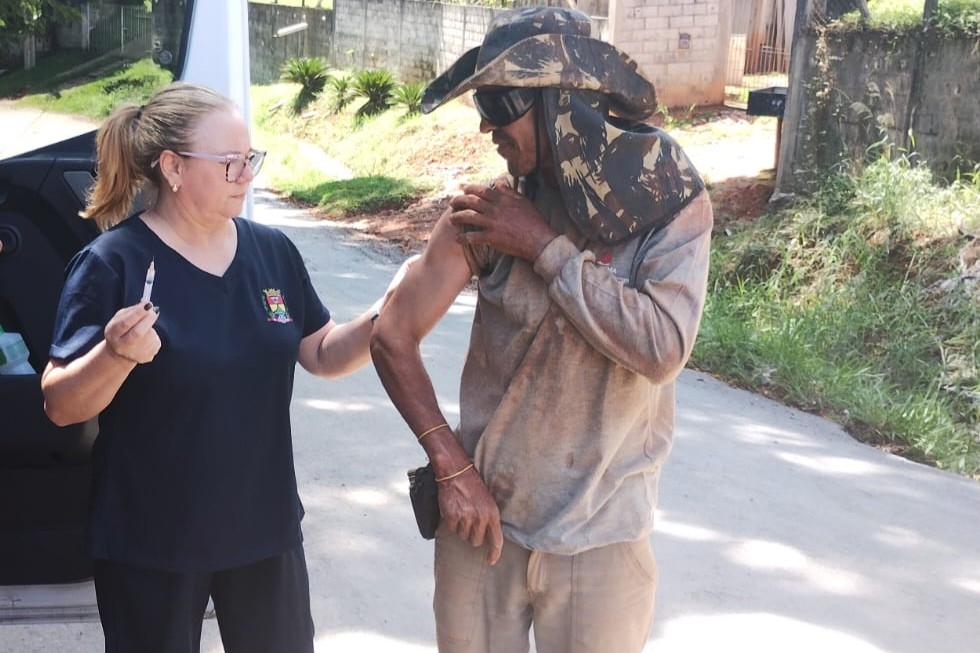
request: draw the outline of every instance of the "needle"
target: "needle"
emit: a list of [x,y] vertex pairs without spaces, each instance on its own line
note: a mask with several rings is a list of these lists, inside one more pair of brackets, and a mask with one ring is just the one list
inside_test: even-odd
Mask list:
[[141,303],[145,303],[151,300],[150,299],[155,275],[155,268],[153,259],[151,259],[151,263],[149,264],[142,294]]

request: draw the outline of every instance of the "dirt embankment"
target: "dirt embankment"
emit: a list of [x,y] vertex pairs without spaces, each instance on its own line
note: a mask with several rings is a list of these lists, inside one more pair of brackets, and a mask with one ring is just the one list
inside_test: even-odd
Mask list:
[[[737,220],[753,219],[764,211],[774,186],[776,129],[775,119],[750,117],[736,109],[713,107],[699,110],[699,115],[688,119],[674,127],[664,127],[683,147],[707,183],[713,203],[717,228]],[[445,192],[419,200],[406,208],[353,215],[327,216],[330,220],[344,223],[361,231],[366,235],[395,243],[405,251],[420,251],[424,247],[434,223],[446,208],[452,192]],[[456,186],[452,171],[459,168],[448,161],[439,166],[430,161],[418,161],[419,168],[443,172],[444,180],[437,187],[451,189]],[[477,133],[464,140],[470,153],[488,148],[489,136]],[[465,162],[468,151],[459,151],[458,159]]]

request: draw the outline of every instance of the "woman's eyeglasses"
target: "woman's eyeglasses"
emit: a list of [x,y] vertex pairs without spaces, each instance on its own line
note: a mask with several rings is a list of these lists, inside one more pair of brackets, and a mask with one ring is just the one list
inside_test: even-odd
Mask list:
[[499,127],[503,127],[517,120],[527,113],[534,104],[538,96],[538,88],[521,88],[516,87],[491,90],[477,90],[473,97],[476,108],[482,118],[492,125]]
[[232,183],[239,181],[244,174],[245,166],[249,167],[253,176],[257,175],[262,166],[266,155],[265,151],[252,149],[246,154],[217,155],[197,152],[181,151],[177,152],[177,155],[213,161],[225,164],[225,177],[227,182]]

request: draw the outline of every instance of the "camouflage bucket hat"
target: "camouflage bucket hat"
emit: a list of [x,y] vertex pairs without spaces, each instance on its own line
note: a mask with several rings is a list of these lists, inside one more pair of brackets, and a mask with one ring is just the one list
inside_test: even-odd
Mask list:
[[590,37],[591,20],[580,11],[556,7],[536,7],[502,12],[493,19],[482,45],[469,51],[427,87],[421,105],[425,114],[471,89],[516,87],[541,89],[541,104],[563,200],[570,218],[587,237],[611,246],[667,225],[689,201],[703,191],[703,182],[685,154],[666,133],[642,122],[656,110],[655,86],[640,73],[635,62],[612,45]]
[[609,96],[612,110],[621,116],[639,120],[649,117],[656,110],[656,96],[653,84],[638,72],[637,63],[610,44],[590,37],[592,21],[581,11],[557,7],[531,7],[501,12],[494,18],[481,45],[468,51],[427,87],[422,100],[422,111],[426,113],[470,90],[489,87],[558,87],[596,91]]

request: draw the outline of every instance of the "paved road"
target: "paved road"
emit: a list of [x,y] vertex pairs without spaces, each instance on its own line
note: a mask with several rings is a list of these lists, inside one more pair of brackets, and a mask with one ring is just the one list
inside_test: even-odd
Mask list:
[[95,129],[96,123],[87,119],[69,115],[55,114],[30,107],[24,107],[8,100],[0,100],[0,160],[17,154],[29,151],[37,147],[57,142]]
[[[678,428],[674,449],[665,469],[654,542],[662,572],[656,623],[646,653],[750,652],[755,653],[977,653],[980,632],[980,484],[906,461],[857,443],[835,425],[689,371],[680,376]],[[364,369],[342,380],[325,381],[298,371],[293,413],[298,477],[307,513],[305,528],[319,651],[371,653],[431,653],[435,650],[431,608],[431,544],[418,537],[408,503],[405,469],[424,461],[421,452],[389,403],[372,369]],[[257,219],[279,225],[295,240],[306,258],[318,290],[339,321],[359,314],[383,288],[398,257],[350,238],[338,227],[316,222],[258,192]],[[462,297],[425,343],[424,355],[449,418],[457,409],[457,380],[472,313],[472,296]],[[92,653],[103,650],[98,623],[0,626],[0,652]],[[222,652],[215,622],[206,622],[203,652]]]

